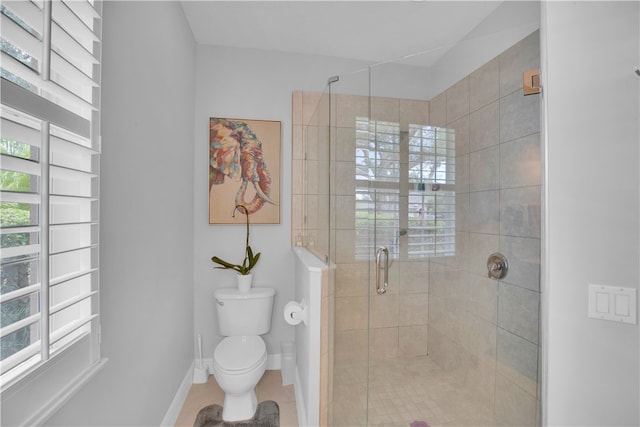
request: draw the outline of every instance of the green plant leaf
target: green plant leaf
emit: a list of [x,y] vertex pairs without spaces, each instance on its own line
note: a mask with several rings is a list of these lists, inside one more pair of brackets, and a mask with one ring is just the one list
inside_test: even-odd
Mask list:
[[248,211],[244,205],[236,205],[232,216],[235,216],[235,211],[238,210],[246,215],[246,233],[245,256],[241,265],[237,264],[233,264],[223,260],[216,256],[212,257],[211,260],[215,263],[219,264],[220,266],[214,268],[221,269],[232,269],[238,272],[242,275],[248,275],[257,263],[260,257],[260,253],[254,254],[249,244],[249,235],[250,230],[249,225],[249,216]]

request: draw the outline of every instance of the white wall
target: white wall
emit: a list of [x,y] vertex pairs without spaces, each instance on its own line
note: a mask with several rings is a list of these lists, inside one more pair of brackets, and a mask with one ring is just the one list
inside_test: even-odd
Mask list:
[[159,425],[194,358],[193,329],[193,190],[192,186],[194,71],[196,45],[179,4],[174,2],[122,2],[104,1],[103,56],[101,198],[101,298],[102,354],[110,360],[103,370],[49,421],[49,425],[88,425],[128,426]]
[[544,289],[547,320],[544,330],[547,353],[546,380],[547,398],[545,404],[547,425],[635,425],[639,425],[639,329],[637,325],[620,324],[587,318],[587,287],[588,283],[637,288],[639,281],[639,155],[640,79],[632,72],[640,63],[640,15],[639,2],[548,2],[543,9],[543,65],[544,105],[546,109],[546,149],[547,153],[545,274]]
[[224,259],[241,261],[244,251],[244,226],[208,224],[208,122],[210,117],[223,117],[274,120],[282,122],[280,225],[252,224],[250,243],[253,249],[262,253],[261,260],[254,270],[254,286],[275,287],[276,293],[272,330],[265,338],[269,354],[280,354],[280,341],[294,339],[294,328],[285,323],[282,315],[285,303],[294,299],[294,257],[291,248],[291,140],[292,92],[296,90],[322,92],[330,75],[342,75],[341,80],[361,82],[360,74],[350,78],[352,72],[367,67],[363,62],[317,56],[282,53],[278,52],[200,45],[197,50],[194,156],[194,183],[195,195],[194,229],[195,279],[194,284],[195,332],[203,335],[204,358],[212,358],[215,346],[220,340],[216,325],[213,298],[214,288],[235,286],[234,272],[215,269],[210,259],[214,254]]
[[540,24],[540,1],[505,1],[498,7],[484,20],[430,68],[431,77],[429,86],[430,90],[426,99],[431,99],[445,90],[466,76],[539,28]]

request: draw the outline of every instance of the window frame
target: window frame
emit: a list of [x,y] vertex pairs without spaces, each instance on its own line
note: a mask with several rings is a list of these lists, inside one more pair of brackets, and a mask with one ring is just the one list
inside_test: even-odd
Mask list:
[[[369,238],[364,236],[374,234],[377,246],[385,243],[389,250],[389,255],[392,259],[411,260],[423,258],[455,255],[455,130],[436,126],[408,124],[408,131],[401,130],[399,123],[374,120],[364,117],[356,117],[356,131],[355,204],[356,208],[354,250],[354,259],[363,260],[371,258],[374,251]],[[429,158],[435,168],[429,176],[425,177],[420,172],[420,179],[416,180],[410,176],[412,154],[410,150],[410,139],[433,140],[434,155],[430,155],[421,149],[417,153],[424,163],[423,157]],[[434,202],[428,205],[434,212],[433,221],[442,225],[425,226],[413,217],[415,213],[411,209],[411,199],[419,195],[430,197]],[[378,197],[383,197],[387,199],[384,203],[393,203],[392,199],[395,194],[397,201],[396,218],[391,219],[395,224],[381,227],[379,221]],[[424,242],[410,243],[410,239],[434,233],[432,250],[412,251],[411,246],[430,245]],[[395,171],[384,169],[387,175],[379,177],[376,168],[385,161],[393,163]],[[385,160],[378,152],[379,145],[397,145],[397,149],[382,151],[393,155]],[[369,212],[366,216],[371,217],[370,208],[366,210],[357,206],[375,205],[374,219],[363,220],[363,212]],[[444,171],[438,172],[438,158],[444,162]],[[439,244],[437,238],[453,239]],[[391,235],[385,234],[384,229],[393,230]],[[423,136],[432,132],[432,137]],[[384,132],[378,132],[378,128],[384,129]],[[385,134],[381,141],[379,134]],[[372,158],[371,151],[375,152]]]
[[[39,338],[27,347],[38,346],[36,359],[33,351],[15,354],[17,360],[24,356],[22,363],[3,370],[1,379],[2,425],[38,425],[44,422],[106,364],[100,353],[99,282],[99,223],[100,105],[102,1],[36,0],[18,1],[2,1],[2,58],[1,99],[4,123],[10,123],[9,115],[31,117],[40,122],[39,134],[38,157],[34,162],[40,168],[35,174],[40,185],[28,196],[2,191],[3,198],[19,200],[27,198],[38,199],[38,222],[21,228],[39,236],[35,253],[40,265],[37,280],[23,293],[37,297]],[[89,203],[89,214],[75,220],[73,215],[61,221],[54,203],[64,199],[75,203],[69,211]],[[26,64],[14,55],[7,54],[7,45],[24,54],[26,45],[37,59]],[[3,153],[3,171],[27,167],[24,162]],[[55,277],[60,265],[78,266],[75,276],[72,271],[65,277]],[[67,257],[69,262],[55,261],[56,256]],[[76,187],[90,192],[74,194]],[[14,293],[5,299],[9,302],[17,298]],[[8,234],[6,226],[2,232]]]

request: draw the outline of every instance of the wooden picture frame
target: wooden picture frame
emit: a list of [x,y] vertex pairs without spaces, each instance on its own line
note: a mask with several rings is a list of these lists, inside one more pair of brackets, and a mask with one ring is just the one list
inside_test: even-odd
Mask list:
[[211,117],[209,121],[209,224],[245,224],[244,214],[232,216],[235,206],[239,204],[246,206],[249,213],[251,224],[280,224],[281,121],[223,118]]

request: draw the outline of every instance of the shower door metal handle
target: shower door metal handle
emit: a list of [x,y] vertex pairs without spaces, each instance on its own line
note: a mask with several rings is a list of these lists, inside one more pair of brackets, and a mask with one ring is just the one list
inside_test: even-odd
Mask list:
[[[387,292],[388,282],[388,266],[389,253],[387,247],[382,246],[376,249],[376,290],[378,295],[381,295]],[[384,283],[381,288],[381,268],[385,269],[384,270]],[[384,267],[382,267],[382,258],[383,254],[385,258],[384,263]]]

